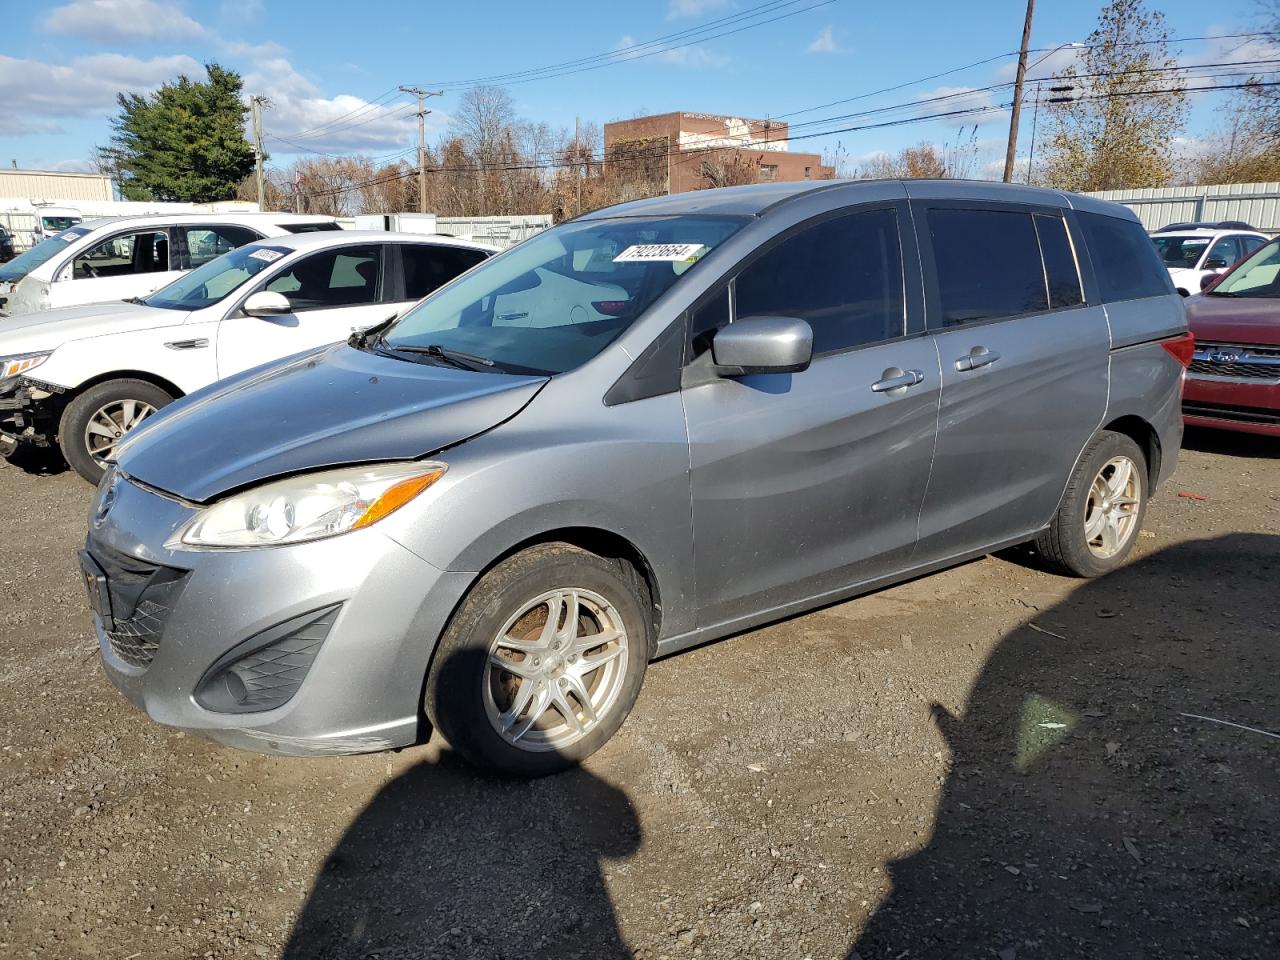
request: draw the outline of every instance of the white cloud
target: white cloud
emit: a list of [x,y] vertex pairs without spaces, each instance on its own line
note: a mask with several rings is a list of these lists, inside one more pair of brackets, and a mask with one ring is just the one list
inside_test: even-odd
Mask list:
[[[384,154],[416,144],[417,123],[413,105],[402,96],[387,102],[371,103],[363,98],[348,94],[324,97],[315,83],[297,71],[289,59],[287,49],[273,41],[257,44],[235,43],[223,45],[226,55],[249,64],[244,79],[245,94],[266,94],[271,102],[262,119],[269,151],[278,154],[309,152],[342,154],[354,152]],[[447,122],[447,115],[437,109],[427,119],[430,130],[441,129]]]
[[193,38],[203,34],[204,28],[186,14],[180,4],[166,0],[74,0],[51,10],[43,22],[43,28],[51,32],[84,36],[97,40],[115,40],[120,41]]
[[669,0],[667,16],[670,19],[697,17],[729,6],[732,0]]
[[[628,60],[649,61],[677,66],[700,67],[722,67],[731,61],[729,57],[701,46],[693,45],[654,52],[653,48],[644,48],[636,51],[635,56],[622,58],[619,62],[627,62]],[[638,45],[630,35],[623,37],[614,47],[614,51],[625,52]]]
[[822,29],[811,43],[807,46],[807,52],[814,53],[836,54],[846,52],[838,44],[833,35],[833,28],[829,25]]
[[0,125],[9,133],[50,132],[50,117],[92,116],[114,111],[117,92],[149,92],[182,73],[195,77],[203,77],[204,70],[201,64],[184,54],[143,60],[118,54],[99,54],[75,59],[61,65],[0,55]]
[[257,20],[265,11],[264,0],[222,0],[219,6],[219,15],[221,19],[241,25]]

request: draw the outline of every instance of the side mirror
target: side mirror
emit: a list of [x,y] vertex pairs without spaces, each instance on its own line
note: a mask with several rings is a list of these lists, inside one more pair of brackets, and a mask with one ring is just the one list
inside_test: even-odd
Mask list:
[[243,304],[242,310],[246,315],[256,317],[271,317],[291,314],[293,310],[287,298],[281,293],[263,290],[250,295]]
[[1214,257],[1206,260],[1203,265],[1203,269],[1215,270],[1220,269],[1225,269],[1228,265],[1227,260],[1218,257]]
[[1208,289],[1222,279],[1223,275],[1213,274],[1205,274],[1200,280],[1200,289],[1202,292]]
[[736,376],[749,374],[801,372],[809,367],[812,357],[813,331],[806,321],[797,318],[766,316],[753,316],[741,319],[717,331],[712,342],[712,352],[715,363],[723,376]]

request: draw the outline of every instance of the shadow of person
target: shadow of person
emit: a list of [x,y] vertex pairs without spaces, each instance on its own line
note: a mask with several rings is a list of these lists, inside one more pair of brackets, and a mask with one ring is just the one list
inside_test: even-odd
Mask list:
[[535,781],[504,780],[480,773],[447,748],[436,761],[418,764],[382,789],[357,817],[323,864],[282,956],[291,960],[335,958],[465,958],[469,960],[531,958],[603,960],[633,956],[621,938],[604,875],[604,861],[629,857],[639,848],[642,834],[638,818],[626,794],[580,767]]
[[1262,731],[1280,731],[1280,535],[1240,534],[1172,546],[1080,587],[1066,600],[1004,638],[986,663],[960,719],[935,706],[934,716],[951,749],[952,764],[927,847],[889,865],[893,890],[872,916],[850,955],[862,959],[946,957],[1055,958],[1280,957],[1280,741],[1264,734],[1184,714],[1226,720]]

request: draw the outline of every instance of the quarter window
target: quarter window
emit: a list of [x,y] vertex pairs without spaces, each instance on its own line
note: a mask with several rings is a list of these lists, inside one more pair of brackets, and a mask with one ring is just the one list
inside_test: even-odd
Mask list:
[[1036,229],[1029,213],[1014,211],[940,208],[928,210],[927,217],[937,277],[941,326],[950,327],[1048,310],[1045,267],[1041,258]]
[[888,208],[855,213],[827,220],[785,239],[747,267],[735,280],[735,319],[758,315],[795,317],[808,321],[813,331],[815,355],[903,336],[905,318],[903,271],[896,213]]
[[1171,279],[1156,253],[1151,240],[1137,221],[1095,213],[1079,212],[1078,217],[1088,248],[1103,300],[1109,302],[1172,294],[1174,290]]
[[379,297],[380,247],[375,245],[319,252],[299,260],[284,273],[268,283],[265,289],[283,294],[289,301],[294,310],[318,309],[362,305],[376,303]]
[[148,231],[136,233],[119,235],[103,241],[76,257],[73,263],[73,278],[78,279],[88,279],[166,271],[170,269],[168,233],[162,231]]

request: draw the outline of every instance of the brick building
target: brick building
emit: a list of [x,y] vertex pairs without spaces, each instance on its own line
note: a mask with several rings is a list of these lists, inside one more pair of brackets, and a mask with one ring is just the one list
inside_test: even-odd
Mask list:
[[633,165],[660,181],[670,193],[761,181],[792,181],[835,178],[834,167],[822,164],[820,155],[788,151],[788,123],[698,113],[676,112],[605,124],[604,131],[606,158],[616,158],[616,163]]

